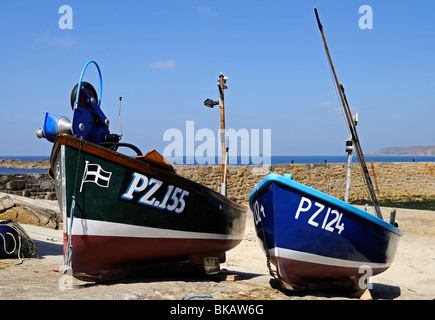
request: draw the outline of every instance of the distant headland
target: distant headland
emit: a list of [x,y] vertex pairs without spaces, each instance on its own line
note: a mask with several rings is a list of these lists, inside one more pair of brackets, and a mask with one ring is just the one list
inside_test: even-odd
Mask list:
[[9,158],[5,159],[0,159],[0,168],[4,168],[25,169],[27,170],[32,169],[48,169],[50,166],[50,161],[47,157],[47,159],[35,160],[24,160]]
[[431,146],[412,146],[390,147],[386,147],[382,148],[372,155],[379,156],[435,156],[435,145]]

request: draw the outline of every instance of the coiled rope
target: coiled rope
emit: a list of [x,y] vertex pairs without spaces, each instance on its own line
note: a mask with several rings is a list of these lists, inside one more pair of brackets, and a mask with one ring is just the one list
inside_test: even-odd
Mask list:
[[[5,225],[9,227],[14,231],[15,231],[16,235],[10,232],[6,232],[4,236],[1,232],[0,235],[3,241],[4,253],[12,255],[17,251],[17,256],[20,261],[12,265],[18,265],[23,263],[22,259],[20,259],[26,255],[34,256],[37,252],[36,247],[32,239],[20,225],[11,220],[6,221],[1,223],[1,225]],[[14,243],[13,249],[10,251],[7,250],[6,243],[6,239],[5,235],[9,235],[13,239]],[[16,246],[18,242],[18,247]]]
[[13,254],[16,249],[16,246],[17,242],[13,234],[9,232],[6,232],[6,235],[10,235],[14,241],[14,248],[9,252],[7,251],[6,244],[6,240],[4,235],[0,233],[1,238],[3,239],[3,243],[4,251],[6,254]]

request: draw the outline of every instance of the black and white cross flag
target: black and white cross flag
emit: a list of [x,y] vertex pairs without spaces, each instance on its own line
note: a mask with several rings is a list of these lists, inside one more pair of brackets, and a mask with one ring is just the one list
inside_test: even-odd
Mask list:
[[110,179],[112,172],[109,172],[102,169],[100,165],[96,164],[90,164],[89,161],[85,161],[86,163],[81,185],[80,189],[80,193],[82,191],[83,183],[87,182],[91,182],[95,183],[101,187],[108,187],[109,185]]

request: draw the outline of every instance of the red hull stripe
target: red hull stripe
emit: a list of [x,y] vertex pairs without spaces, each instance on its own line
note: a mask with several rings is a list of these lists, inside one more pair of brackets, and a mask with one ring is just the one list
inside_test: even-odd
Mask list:
[[363,266],[368,266],[374,269],[386,269],[391,265],[388,263],[374,263],[368,262],[347,260],[328,257],[309,253],[298,251],[291,250],[277,247],[269,250],[269,254],[276,257],[281,258],[308,263],[324,265],[328,266],[358,269]]
[[[278,259],[278,272],[286,283],[300,285],[307,285],[324,282],[333,281],[348,281],[350,280],[357,281],[368,272],[367,269],[363,269],[347,267],[340,267],[329,265],[325,265],[283,258]],[[377,268],[371,270],[368,277],[374,276],[386,270],[388,268]]]
[[75,274],[85,274],[90,277],[103,276],[109,278],[113,277],[109,274],[115,270],[119,271],[139,263],[144,264],[152,262],[185,260],[189,255],[212,256],[224,252],[236,246],[241,241],[233,240],[186,239],[150,238],[145,238],[94,236],[72,236],[72,268]]
[[[103,221],[91,220],[89,219],[73,218],[72,235],[100,236],[113,237],[151,238],[185,239],[202,239],[225,240],[243,240],[243,234],[233,235],[224,234],[206,233],[184,231],[165,229],[140,226],[118,223]],[[68,223],[70,223],[70,219],[68,219]]]

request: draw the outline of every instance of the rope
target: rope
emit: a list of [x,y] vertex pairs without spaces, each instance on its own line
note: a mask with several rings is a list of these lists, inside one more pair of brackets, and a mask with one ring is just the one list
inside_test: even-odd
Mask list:
[[[263,240],[263,245],[265,249],[266,253],[266,262],[269,272],[269,273],[279,284],[282,288],[283,288],[287,287],[283,284],[286,284],[292,287],[292,285],[283,279],[277,270],[272,269],[269,252],[266,241],[265,229],[264,227],[263,218],[261,214],[261,212],[259,212],[259,214],[261,225],[263,236],[264,242]],[[256,196],[259,206],[261,206],[259,194],[258,196],[258,189],[256,184],[255,186],[255,192]],[[278,269],[278,259],[279,258],[275,257],[276,262],[275,262]]]
[[[6,254],[13,254],[17,249],[17,256],[20,261],[12,265],[18,265],[23,263],[21,257],[24,257],[24,255],[35,255],[37,251],[33,241],[27,234],[25,230],[19,225],[11,220],[7,220],[4,224],[11,228],[12,230],[16,232],[16,236],[10,232],[6,232],[6,235],[10,235],[14,241],[14,247],[12,251],[8,251],[6,247],[6,239],[4,235],[0,233],[0,235],[3,240],[3,244],[4,250]],[[18,249],[17,246],[17,239],[18,241]],[[23,238],[26,241],[22,241]]]
[[12,254],[16,249],[16,245],[17,243],[13,234],[9,232],[6,232],[6,236],[8,233],[12,238],[14,241],[14,247],[12,251],[8,252],[6,246],[6,240],[3,234],[0,233],[1,238],[2,236],[3,242],[4,252],[7,254]]
[[263,236],[263,245],[265,249],[266,253],[266,264],[268,268],[269,272],[270,275],[278,281],[280,277],[277,271],[272,269],[270,260],[270,256],[269,251],[267,245],[265,230],[262,216],[260,210],[261,203],[260,202],[260,198],[258,194],[258,189],[256,184],[255,186],[255,193],[259,206],[258,211],[259,209],[259,214],[260,220]]
[[71,197],[73,198],[71,207],[70,222],[68,226],[68,237],[67,246],[64,259],[64,267],[65,265],[64,271],[68,268],[66,267],[71,267],[72,248],[71,241],[71,235],[73,220],[74,216],[75,202],[75,196]]
[[213,299],[213,296],[211,295],[195,295],[197,296],[192,296],[184,298],[184,300],[190,300],[196,298],[205,298],[203,299],[208,298]]
[[70,219],[67,232],[68,236],[67,245],[65,253],[64,262],[64,269],[63,271],[64,273],[71,269],[72,251],[72,246],[71,242],[72,234],[72,229],[73,223],[76,198],[75,198],[77,186],[78,174],[82,144],[82,139],[80,139],[79,151],[78,154],[76,168],[75,179],[73,191],[74,191],[72,198],[71,208],[70,213]]

